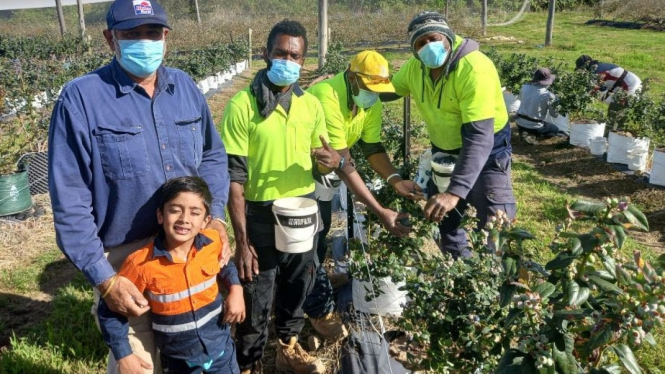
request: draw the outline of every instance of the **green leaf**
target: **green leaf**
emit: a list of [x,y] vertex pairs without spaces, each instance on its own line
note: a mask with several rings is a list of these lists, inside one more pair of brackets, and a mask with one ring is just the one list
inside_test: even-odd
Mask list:
[[606,209],[606,205],[602,202],[586,200],[578,200],[570,205],[569,210],[577,211],[583,213],[587,215],[593,215],[601,212]]
[[568,305],[575,306],[580,304],[575,304],[574,302],[578,299],[580,291],[580,287],[578,283],[574,281],[570,281],[565,284],[564,288],[565,292],[565,303]]
[[601,244],[599,239],[596,235],[590,234],[583,234],[578,236],[580,240],[585,253],[587,252],[591,252],[595,250],[595,248]]
[[512,239],[519,239],[523,240],[528,239],[535,239],[535,236],[523,229],[519,228],[514,228],[516,229],[511,230],[508,232],[508,236]]
[[631,349],[627,345],[623,344],[618,344],[611,347],[619,358],[623,364],[626,369],[632,374],[641,374],[642,371]]
[[631,204],[629,204],[627,210],[627,211],[631,213],[640,224],[642,228],[646,231],[649,231],[649,225],[648,221],[646,217],[635,205]]
[[505,276],[508,277],[512,278],[516,275],[518,271],[517,262],[514,258],[509,256],[505,256],[502,260],[502,266],[504,270]]
[[590,289],[587,287],[580,286],[577,295],[575,299],[571,300],[569,305],[572,306],[579,306],[585,303],[587,300],[590,294]]
[[533,293],[534,292],[538,292],[540,294],[541,298],[545,298],[551,295],[556,289],[556,287],[551,283],[547,282],[544,282],[532,288]]
[[512,301],[513,295],[515,294],[516,290],[516,286],[512,285],[508,283],[505,283],[501,286],[500,291],[500,305],[501,307],[505,307],[511,303]]
[[544,267],[535,261],[528,260],[523,262],[525,268],[529,271],[535,272],[540,274],[544,277],[549,277],[550,273],[546,271]]
[[570,239],[571,250],[570,251],[571,255],[576,256],[576,257],[582,254],[583,250],[581,241],[580,241],[579,237],[575,237],[575,238]]
[[625,241],[627,236],[624,229],[622,225],[613,225],[609,224],[608,223],[607,228],[610,232],[612,235],[612,239],[616,247],[620,249],[623,245]]
[[644,341],[648,343],[652,346],[656,346],[657,344],[657,343],[652,333],[650,331],[648,334],[647,332],[644,338]]
[[611,256],[605,255],[601,255],[602,262],[604,266],[607,271],[612,277],[616,279],[617,275],[616,274],[616,261]]
[[615,272],[617,281],[622,284],[625,285],[629,285],[633,283],[633,281],[630,273],[623,268],[619,263],[615,267]]
[[509,312],[504,321],[504,329],[508,330],[509,328],[517,317],[521,314],[521,310],[517,309],[518,308],[514,308],[509,311]]
[[612,283],[609,282],[595,275],[589,275],[588,277],[590,282],[594,284],[604,291],[619,294],[624,294],[623,290],[619,288],[616,284]]
[[566,347],[566,351],[561,351],[555,346],[557,345],[552,345],[552,355],[555,362],[556,367],[560,373],[565,374],[578,374],[579,371],[577,361],[571,351],[567,353],[568,347]]
[[618,224],[622,225],[625,229],[636,229],[642,231],[648,231],[648,224],[646,225],[637,218],[631,211],[627,209],[618,214],[613,217],[613,221]]
[[546,264],[545,267],[546,270],[556,270],[565,268],[569,266],[577,257],[570,254],[566,252],[559,252],[557,256]]
[[563,309],[565,310],[556,310],[554,313],[555,316],[562,317],[568,319],[577,319],[585,317],[588,314],[586,310],[582,309],[573,309],[567,310]]
[[613,332],[612,323],[604,326],[601,330],[593,333],[590,337],[586,345],[587,354],[590,354],[593,350],[606,344],[612,339],[614,331]]

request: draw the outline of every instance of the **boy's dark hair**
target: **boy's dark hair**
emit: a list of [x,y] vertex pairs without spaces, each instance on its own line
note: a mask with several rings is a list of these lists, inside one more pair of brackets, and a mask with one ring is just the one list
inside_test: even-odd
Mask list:
[[210,207],[212,203],[212,196],[206,182],[201,177],[195,176],[187,176],[183,177],[179,177],[171,179],[164,183],[161,188],[160,210],[163,210],[166,203],[175,199],[180,193],[189,192],[196,194],[202,198],[206,211],[206,215],[210,214]]
[[267,50],[268,54],[272,52],[272,48],[274,47],[275,41],[278,35],[283,34],[288,35],[294,37],[302,37],[304,41],[304,52],[306,53],[308,46],[308,42],[306,33],[306,29],[297,21],[285,19],[274,25],[269,34],[267,41]]

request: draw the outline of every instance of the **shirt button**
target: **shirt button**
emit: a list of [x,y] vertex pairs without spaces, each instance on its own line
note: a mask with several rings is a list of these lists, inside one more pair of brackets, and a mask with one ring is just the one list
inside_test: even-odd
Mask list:
[[171,169],[171,166],[169,165],[167,165],[165,169],[168,171],[172,170]]
[[192,131],[196,131],[196,127],[192,127]]
[[162,144],[161,147],[162,149],[166,149],[166,144]]

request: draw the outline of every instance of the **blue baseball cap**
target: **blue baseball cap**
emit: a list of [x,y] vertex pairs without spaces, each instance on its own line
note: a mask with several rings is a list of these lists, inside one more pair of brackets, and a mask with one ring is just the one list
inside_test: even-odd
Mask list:
[[116,29],[123,30],[131,29],[146,24],[154,24],[163,26],[167,28],[171,29],[168,23],[165,10],[154,0],[115,0],[111,5],[108,11],[106,19],[108,30]]

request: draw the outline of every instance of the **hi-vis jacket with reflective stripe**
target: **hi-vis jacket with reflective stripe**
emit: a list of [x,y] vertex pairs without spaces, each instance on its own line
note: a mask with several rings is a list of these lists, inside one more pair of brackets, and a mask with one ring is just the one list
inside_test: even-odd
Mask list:
[[[223,301],[218,286],[217,279],[218,275],[226,287],[236,284],[240,284],[235,266],[232,262],[222,269],[220,265],[222,243],[216,230],[204,230],[196,236],[193,247],[185,262],[173,257],[164,247],[163,240],[159,237],[152,243],[129,256],[118,273],[132,281],[148,300],[151,310],[152,325],[155,336],[155,341],[162,354],[194,363],[204,363],[219,356],[224,348],[229,329],[220,322],[223,314]],[[132,352],[127,339],[128,324],[126,319],[110,311],[102,301],[98,314],[105,341],[109,346],[117,359],[124,357]]]

